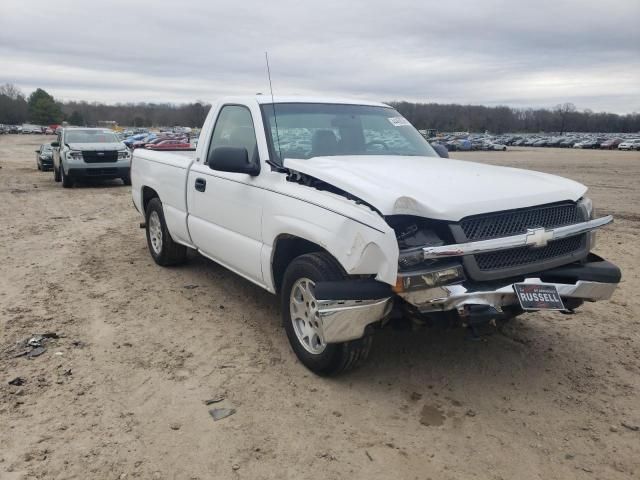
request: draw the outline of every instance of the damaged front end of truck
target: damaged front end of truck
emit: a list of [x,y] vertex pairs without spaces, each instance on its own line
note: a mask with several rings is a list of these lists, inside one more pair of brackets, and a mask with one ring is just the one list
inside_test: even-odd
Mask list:
[[619,268],[591,252],[595,242],[595,230],[608,224],[613,220],[611,216],[594,218],[590,200],[582,199],[577,202],[565,202],[467,217],[458,222],[431,221],[412,217],[391,217],[387,220],[396,232],[400,249],[398,279],[393,291],[400,299],[405,316],[418,323],[449,323],[473,327],[480,324],[505,321],[527,311],[552,310],[571,313],[583,303],[609,299],[621,278]]
[[[482,324],[496,325],[529,311],[550,310],[572,313],[584,303],[609,299],[621,278],[619,268],[591,252],[595,244],[595,231],[613,221],[611,215],[595,218],[590,200],[582,198],[577,201],[569,201],[469,216],[455,222],[429,219],[414,215],[398,214],[384,216],[385,221],[394,230],[399,252],[396,283],[392,285],[361,276],[338,282],[328,282],[316,284],[316,297],[327,343],[336,343],[360,338],[369,330],[385,324],[394,319],[401,321],[409,320],[415,325],[463,326],[473,329]],[[299,178],[309,186],[329,190],[331,186],[302,174]],[[343,196],[377,211],[376,207],[350,195]],[[342,194],[340,190],[333,187],[333,193]]]

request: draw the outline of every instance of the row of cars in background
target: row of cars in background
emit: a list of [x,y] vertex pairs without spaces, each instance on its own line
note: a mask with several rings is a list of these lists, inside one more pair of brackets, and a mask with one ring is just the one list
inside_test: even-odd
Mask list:
[[479,137],[472,135],[460,138],[454,134],[427,138],[427,139],[433,147],[440,146],[445,148],[449,151],[470,151],[474,150],[495,151],[507,151],[507,144],[502,142],[498,139],[491,137]]
[[60,125],[41,126],[37,125],[28,124],[18,125],[8,125],[0,124],[0,134],[38,134],[55,135]]
[[465,132],[457,133],[444,133],[426,138],[430,143],[443,145],[450,151],[491,150],[506,150],[508,146],[519,147],[548,147],[563,148],[625,150],[640,150],[640,134],[632,135],[599,134],[570,133],[563,135],[519,134],[507,134],[496,136],[492,136],[485,134],[472,134]]
[[197,143],[197,139],[192,143],[188,133],[160,132],[156,133],[152,132],[134,134],[122,140],[125,145],[132,150],[139,148],[145,148],[153,150],[177,150],[179,149],[190,150],[196,147],[193,145]]

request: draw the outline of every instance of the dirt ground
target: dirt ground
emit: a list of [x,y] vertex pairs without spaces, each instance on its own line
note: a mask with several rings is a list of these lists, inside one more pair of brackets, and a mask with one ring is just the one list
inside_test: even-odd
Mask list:
[[[118,181],[63,190],[50,173],[37,172],[34,150],[45,137],[0,135],[0,479],[342,479],[621,479],[640,478],[640,241],[640,153],[536,149],[456,154],[460,158],[534,169],[563,175],[587,184],[599,212],[615,214],[615,224],[600,234],[596,251],[622,267],[624,280],[611,301],[586,305],[576,315],[528,314],[510,323],[504,331],[474,342],[462,331],[385,331],[376,337],[370,361],[359,370],[337,378],[317,378],[296,361],[280,325],[277,298],[196,254],[181,268],[161,269],[151,259],[128,188]],[[47,351],[33,359],[17,355],[24,351],[19,342],[45,332],[55,332],[60,338],[43,339]],[[214,422],[207,410],[216,406],[237,410],[233,416]],[[222,401],[208,407],[203,401],[221,395]],[[7,384],[20,376],[24,385]]]

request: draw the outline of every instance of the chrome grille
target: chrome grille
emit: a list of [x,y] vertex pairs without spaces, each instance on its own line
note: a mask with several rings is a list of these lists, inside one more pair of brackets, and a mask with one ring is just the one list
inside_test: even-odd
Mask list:
[[484,253],[476,255],[475,258],[479,268],[483,271],[501,269],[517,266],[527,265],[541,261],[561,257],[566,255],[570,255],[581,248],[583,240],[583,236],[577,236],[551,242],[546,246],[539,248],[521,247],[499,252]]
[[[585,234],[565,239],[552,241],[542,248],[520,247],[496,252],[484,253],[465,257],[463,262],[469,276],[476,280],[492,280],[530,273],[572,262],[585,257],[588,253],[588,243]],[[526,233],[527,229],[544,227],[548,229],[582,222],[587,220],[585,212],[575,202],[563,202],[524,209],[492,213],[462,219],[459,224],[451,226],[456,242],[478,241]]]
[[574,203],[566,203],[532,208],[528,209],[477,216],[462,220],[461,226],[468,241],[475,241],[526,233],[527,229],[539,227],[551,228],[578,223],[584,220],[578,206]]

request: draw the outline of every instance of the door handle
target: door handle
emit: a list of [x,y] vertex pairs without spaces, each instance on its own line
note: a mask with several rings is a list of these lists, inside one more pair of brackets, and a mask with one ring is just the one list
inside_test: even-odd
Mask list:
[[206,180],[202,178],[196,178],[195,183],[195,188],[197,191],[204,192],[206,189]]

